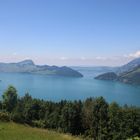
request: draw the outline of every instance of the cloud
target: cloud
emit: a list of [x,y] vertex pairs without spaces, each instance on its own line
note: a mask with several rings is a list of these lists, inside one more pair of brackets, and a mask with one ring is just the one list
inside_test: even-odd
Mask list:
[[60,60],[67,60],[69,58],[65,57],[60,57]]
[[124,55],[124,57],[129,58],[136,58],[140,57],[140,51],[137,51],[137,52],[126,55]]
[[129,55],[131,57],[137,58],[140,57],[140,51],[138,51]]
[[98,56],[94,59],[99,60],[107,60],[107,58],[105,57]]

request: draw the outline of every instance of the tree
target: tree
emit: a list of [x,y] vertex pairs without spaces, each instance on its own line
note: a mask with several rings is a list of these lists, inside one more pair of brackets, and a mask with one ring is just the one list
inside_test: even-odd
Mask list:
[[87,99],[83,102],[82,113],[82,123],[85,133],[86,136],[93,136],[93,131],[91,130],[92,126],[92,123],[91,123],[93,119],[93,114],[94,116],[93,111],[93,110],[95,99],[93,98],[89,98]]
[[116,103],[114,102],[110,104],[109,109],[109,133],[110,137],[109,140],[114,140],[123,139],[123,135],[125,134],[121,134],[125,132],[119,133],[121,132],[122,124],[123,120],[122,119],[123,115],[121,107]]
[[108,105],[104,98],[102,97],[100,97],[96,99],[93,106],[93,118],[91,124],[92,122],[92,126],[91,130],[93,131],[93,136],[94,140],[107,140],[108,138]]
[[20,123],[25,123],[33,126],[58,130],[75,135],[84,135],[89,138],[93,138],[95,140],[123,140],[129,138],[140,137],[140,108],[131,106],[120,106],[116,103],[111,103],[109,106],[103,97],[93,98],[87,98],[84,102],[80,101],[69,101],[63,100],[59,102],[46,101],[32,98],[27,92],[24,97],[18,98],[16,89],[14,87],[10,86],[4,93],[2,97],[4,99],[0,103],[0,121],[7,121],[11,120]]
[[9,112],[12,112],[15,107],[16,107],[17,101],[17,91],[13,86],[9,86],[7,90],[6,90],[2,96],[3,100],[3,109],[4,109]]
[[73,135],[77,135],[81,133],[82,129],[81,109],[81,104],[80,100],[79,102],[74,101],[76,102],[68,102],[64,107],[62,110],[61,115],[61,126],[64,132],[67,132],[72,134]]

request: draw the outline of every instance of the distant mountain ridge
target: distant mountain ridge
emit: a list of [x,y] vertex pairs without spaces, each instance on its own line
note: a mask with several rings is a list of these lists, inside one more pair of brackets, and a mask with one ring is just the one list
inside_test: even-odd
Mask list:
[[31,60],[25,60],[20,62],[19,62],[16,64],[23,65],[35,65],[33,61]]
[[140,86],[140,65],[138,66],[132,70],[124,73],[120,75],[118,80],[125,83],[132,84],[139,84]]
[[95,78],[95,79],[102,80],[109,80],[113,81],[118,79],[118,75],[116,73],[112,72],[107,72],[109,73],[105,73],[100,75],[96,77]]
[[[139,58],[132,60],[132,61],[125,65],[122,65],[124,66],[118,68],[116,72],[117,73],[113,72],[110,75],[110,72],[109,72],[96,76],[95,79],[104,80],[113,80],[120,81],[124,83],[132,84],[136,84],[140,85],[140,58]],[[116,74],[116,78],[115,76]]]
[[53,75],[61,76],[72,77],[83,77],[83,75],[79,72],[70,68],[65,66],[61,67],[56,66],[42,65],[35,65],[35,63],[31,60],[26,60],[16,63],[0,63],[0,72],[10,72],[17,73],[15,72],[20,73],[32,73],[36,74]]
[[140,66],[140,58],[137,58],[124,65],[116,69],[118,70],[116,72],[120,74],[126,72],[130,71],[139,66]]

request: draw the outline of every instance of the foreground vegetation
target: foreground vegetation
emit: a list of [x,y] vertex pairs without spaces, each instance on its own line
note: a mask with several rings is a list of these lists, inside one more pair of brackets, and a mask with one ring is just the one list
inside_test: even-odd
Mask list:
[[45,129],[32,128],[28,126],[16,124],[14,123],[6,123],[0,122],[0,140],[80,140],[79,138],[73,137],[72,136],[63,134],[57,133],[53,131],[43,130]]
[[[140,137],[140,108],[126,105],[122,107],[115,103],[108,104],[103,97],[95,98],[89,98],[84,101],[67,101],[63,100],[59,102],[54,102],[41,100],[37,99],[33,99],[28,93],[22,98],[18,97],[16,89],[11,86],[3,93],[2,99],[0,103],[0,121],[12,121],[23,124],[27,124],[34,127],[44,128],[51,129],[61,132],[65,133],[69,133],[73,135],[83,135],[84,139],[88,138],[94,140],[125,140],[129,138]],[[7,129],[4,134],[8,134]],[[16,133],[18,131],[12,130]],[[36,130],[35,128],[31,130]]]
[[136,137],[128,139],[129,140],[140,140],[140,138],[139,137]]

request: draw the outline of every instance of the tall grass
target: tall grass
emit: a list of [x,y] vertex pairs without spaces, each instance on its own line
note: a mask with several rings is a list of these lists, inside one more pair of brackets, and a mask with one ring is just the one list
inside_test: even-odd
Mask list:
[[80,140],[80,138],[73,137],[69,135],[57,133],[57,132],[41,129],[36,128],[32,128],[28,126],[21,125],[13,123],[8,123],[0,122],[0,140]]

